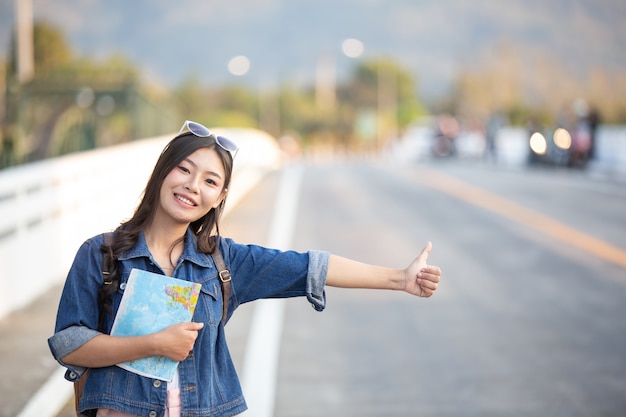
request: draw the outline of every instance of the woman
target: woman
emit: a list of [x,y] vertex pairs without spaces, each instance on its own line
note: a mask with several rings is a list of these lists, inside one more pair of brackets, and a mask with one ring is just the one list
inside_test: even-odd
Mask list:
[[[228,191],[237,146],[226,138],[214,135],[201,124],[186,121],[179,133],[164,149],[147,184],[142,200],[132,218],[119,226],[114,232],[114,242],[109,249],[101,235],[89,239],[80,247],[68,275],[59,306],[55,334],[48,340],[52,353],[61,365],[68,368],[66,379],[76,382],[88,367],[90,371],[78,409],[84,416],[123,417],[131,415],[168,416],[232,416],[244,411],[247,407],[227,348],[222,317],[222,297],[217,270],[210,254],[217,244],[232,275],[231,290],[228,298],[229,316],[240,304],[258,299],[305,296],[319,312],[325,305],[324,285],[351,288],[371,288],[403,290],[419,297],[430,297],[437,288],[441,273],[438,267],[425,264],[431,249],[430,243],[406,269],[400,270],[368,265],[320,251],[300,253],[270,249],[254,245],[242,245],[219,235],[219,221]],[[136,268],[203,284],[192,322],[174,325],[153,334],[123,338],[109,335],[130,271]],[[180,362],[174,380],[166,383],[137,375],[113,365],[150,356],[163,356]],[[108,285],[103,285],[103,251],[109,251],[116,261],[107,281]]]

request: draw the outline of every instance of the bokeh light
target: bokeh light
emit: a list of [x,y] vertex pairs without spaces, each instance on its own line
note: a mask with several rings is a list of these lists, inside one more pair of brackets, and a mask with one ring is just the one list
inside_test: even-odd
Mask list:
[[228,69],[231,74],[238,76],[245,75],[249,71],[250,67],[250,61],[246,56],[240,55],[231,59],[228,64]]
[[343,41],[342,46],[342,50],[344,54],[348,57],[353,58],[358,58],[363,54],[364,50],[364,44],[360,41],[356,39],[352,38],[348,38]]
[[530,146],[533,152],[539,155],[544,155],[547,150],[547,143],[545,137],[540,132],[536,132],[531,135],[530,140]]
[[571,147],[572,139],[570,134],[567,130],[562,128],[559,128],[555,130],[553,137],[555,143],[559,148],[564,149],[568,149]]

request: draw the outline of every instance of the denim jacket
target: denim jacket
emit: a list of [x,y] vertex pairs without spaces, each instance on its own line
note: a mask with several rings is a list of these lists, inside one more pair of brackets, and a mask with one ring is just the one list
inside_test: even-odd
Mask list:
[[[241,413],[247,408],[226,341],[222,319],[222,295],[215,265],[210,255],[198,252],[195,237],[189,229],[186,234],[184,250],[174,270],[173,277],[203,284],[192,321],[204,323],[191,353],[178,367],[182,402],[182,416],[231,416]],[[302,253],[275,250],[253,245],[236,244],[232,239],[220,238],[220,247],[227,267],[232,275],[229,309],[229,317],[240,304],[263,298],[281,298],[306,296],[316,310],[321,311],[325,306],[324,288],[329,256],[328,252],[312,251]],[[86,369],[66,364],[60,359],[101,333],[97,330],[99,309],[96,295],[102,283],[102,253],[103,235],[98,235],[84,242],[78,251],[67,278],[60,301],[54,335],[48,341],[52,354],[61,365],[67,368],[66,379],[76,382]],[[134,415],[155,417],[164,415],[166,400],[166,383],[137,375],[115,366],[91,369],[79,407],[84,416],[95,416],[97,408],[107,408]],[[116,312],[132,267],[163,274],[154,260],[141,233],[137,244],[119,257],[120,288],[113,298],[113,312]],[[114,314],[105,314],[102,332],[109,333],[113,322]]]

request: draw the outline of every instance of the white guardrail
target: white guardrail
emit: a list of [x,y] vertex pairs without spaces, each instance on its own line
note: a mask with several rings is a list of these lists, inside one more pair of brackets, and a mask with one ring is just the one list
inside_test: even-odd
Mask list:
[[[112,229],[131,216],[160,152],[173,135],[169,135],[96,150],[78,153],[0,171],[0,258],[2,265],[0,269],[0,318],[24,306],[53,286],[63,282],[79,246],[84,240],[98,233]],[[236,141],[241,148],[237,156],[227,207],[235,202],[267,172],[280,166],[282,155],[276,140],[266,133],[251,129],[225,129],[215,129],[215,131]]]

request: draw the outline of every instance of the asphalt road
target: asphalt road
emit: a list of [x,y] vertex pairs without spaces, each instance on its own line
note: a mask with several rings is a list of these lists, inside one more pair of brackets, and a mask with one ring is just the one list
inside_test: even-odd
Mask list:
[[[304,300],[287,300],[276,390],[275,417],[360,416],[622,416],[626,414],[626,221],[626,188],[624,184],[593,179],[581,172],[561,170],[509,170],[477,164],[442,161],[438,164],[400,166],[392,162],[343,162],[305,167],[293,246],[298,250],[323,249],[362,261],[403,268],[430,239],[434,247],[430,262],[442,266],[444,273],[439,293],[427,301],[396,292],[328,289],[328,306],[324,313],[314,312]],[[262,243],[263,229],[267,223],[264,213],[273,199],[275,179],[269,178],[246,198],[230,218],[257,236],[241,236]]]
[[[443,417],[494,416],[622,416],[626,414],[626,184],[596,179],[577,171],[511,169],[449,161],[406,166],[390,161],[345,160],[304,166],[292,247],[297,250],[322,249],[361,261],[404,268],[429,240],[434,244],[429,263],[441,266],[444,273],[438,294],[429,299],[419,299],[397,292],[327,288],[327,310],[317,313],[303,299],[287,299],[279,354],[274,417],[360,416],[439,416]],[[280,173],[270,174],[229,213],[221,232],[241,242],[265,244]],[[227,329],[236,366],[240,369],[254,305],[240,307]]]

